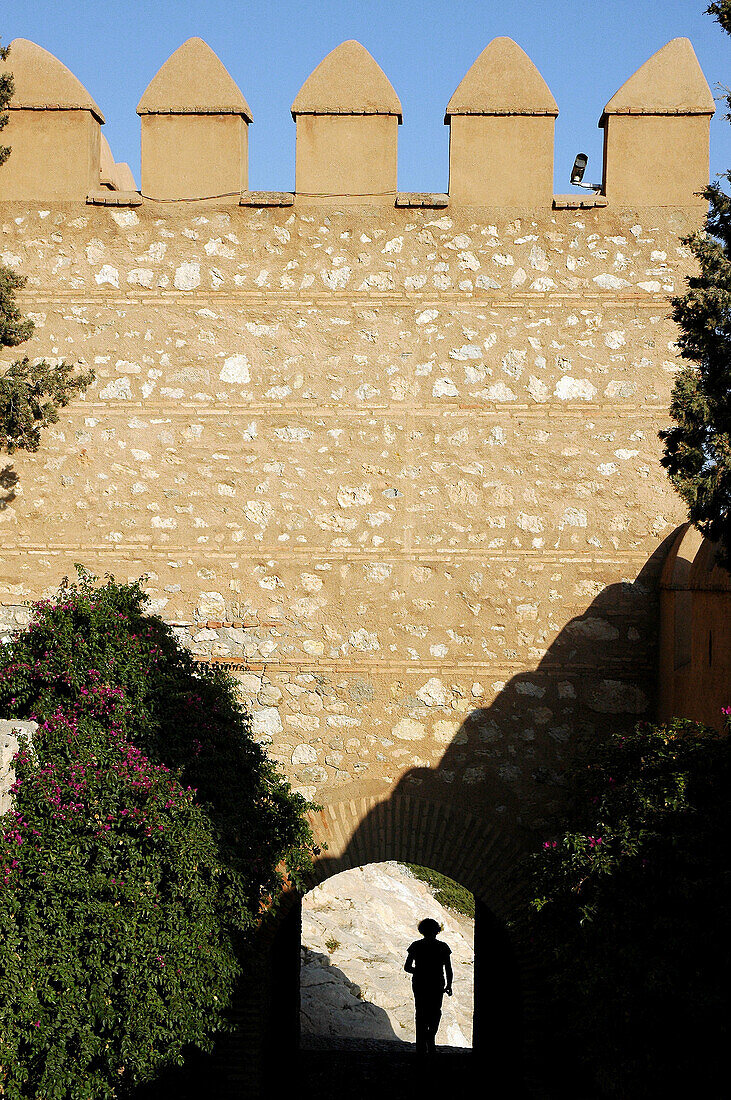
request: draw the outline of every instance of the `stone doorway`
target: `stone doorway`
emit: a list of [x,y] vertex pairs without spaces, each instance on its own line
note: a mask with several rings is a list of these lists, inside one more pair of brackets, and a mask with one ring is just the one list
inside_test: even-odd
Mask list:
[[373,1096],[374,1089],[386,1087],[393,1100],[418,1095],[429,1096],[471,1085],[478,1071],[498,1096],[507,1087],[511,1096],[520,1097],[522,1076],[523,998],[518,962],[506,927],[478,898],[475,905],[473,1022],[472,1045],[462,1047],[445,1044],[446,1033],[439,1032],[437,1056],[426,1070],[419,1062],[412,1045],[392,1029],[393,1037],[364,1043],[361,1037],[314,1044],[302,1034],[300,1021],[302,920],[301,899],[297,900],[280,924],[270,955],[273,986],[277,991],[272,1002],[265,1063],[270,1065],[294,1055],[304,1095],[332,1094],[345,1088],[353,1100]]
[[465,1051],[472,1047],[474,966],[474,896],[456,883],[429,870],[391,861],[364,865],[332,876],[302,897],[300,988],[300,1048],[309,1050],[342,1049],[415,1049],[414,1007],[410,976],[403,971],[408,945],[420,938],[416,925],[427,916],[442,927],[439,938],[450,946],[454,996],[444,998],[437,1042],[441,1048]]

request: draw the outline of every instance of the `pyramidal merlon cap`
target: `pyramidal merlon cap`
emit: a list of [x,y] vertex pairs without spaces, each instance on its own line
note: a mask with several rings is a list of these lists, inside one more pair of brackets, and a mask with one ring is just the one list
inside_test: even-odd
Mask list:
[[606,105],[603,115],[620,114],[691,114],[712,115],[715,111],[714,99],[691,44],[687,38],[675,38],[666,44],[643,64],[619,89]]
[[101,110],[75,75],[53,55],[35,43],[22,38],[11,41],[8,57],[2,66],[13,75],[15,90],[8,109],[55,110],[89,110],[101,124],[105,121]]
[[187,40],[168,58],[148,85],[137,107],[137,114],[239,114],[251,123],[252,117],[250,109],[241,91],[213,50],[200,38],[195,37]]
[[454,115],[558,115],[558,107],[549,87],[532,61],[516,42],[506,37],[498,37],[489,43],[466,73],[450,100],[445,113],[445,124]]
[[298,114],[309,114],[396,115],[400,124],[402,120],[402,109],[400,101],[388,78],[369,52],[358,41],[350,40],[339,45],[324,58],[303,84],[290,109],[294,119]]

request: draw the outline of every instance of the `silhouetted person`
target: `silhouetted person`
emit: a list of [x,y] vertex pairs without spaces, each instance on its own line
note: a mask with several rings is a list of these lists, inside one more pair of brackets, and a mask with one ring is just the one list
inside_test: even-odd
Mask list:
[[423,938],[412,943],[409,947],[404,969],[413,975],[412,982],[415,1004],[416,1042],[417,1054],[435,1053],[435,1038],[441,1017],[442,1002],[444,993],[451,997],[453,976],[450,958],[451,950],[446,943],[436,939],[441,927],[435,920],[428,918],[419,922],[418,929]]

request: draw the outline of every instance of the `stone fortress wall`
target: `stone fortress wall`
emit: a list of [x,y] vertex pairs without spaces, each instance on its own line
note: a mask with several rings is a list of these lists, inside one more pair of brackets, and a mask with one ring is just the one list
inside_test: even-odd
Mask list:
[[[24,352],[93,366],[97,381],[45,436],[38,455],[16,454],[5,470],[0,557],[0,614],[7,633],[28,619],[23,603],[50,593],[77,563],[124,580],[146,574],[151,603],[202,659],[229,663],[253,709],[254,731],[302,792],[324,804],[315,824],[334,870],[363,857],[417,859],[416,845],[429,843],[431,865],[454,874],[444,821],[474,822],[473,843],[497,830],[512,845],[545,825],[578,742],[653,713],[659,569],[683,510],[659,464],[659,441],[678,361],[667,297],[680,289],[691,259],[679,239],[702,219],[713,99],[687,39],[671,41],[621,87],[604,110],[605,157],[602,194],[552,196],[555,101],[537,69],[513,41],[497,38],[480,55],[450,100],[450,188],[445,195],[401,193],[396,186],[396,145],[402,105],[384,73],[358,42],[343,43],[316,68],[293,103],[297,146],[295,193],[247,190],[248,105],[227,72],[201,39],[190,39],[166,62],[142,96],[142,191],[100,136],[103,114],[74,76],[40,46],[17,39],[8,59],[17,87],[4,140],[14,151],[0,173],[1,260],[28,279],[19,301],[37,327]],[[395,802],[404,793],[404,816],[372,827],[373,846],[354,840],[370,814]],[[463,851],[461,881],[482,890]]]

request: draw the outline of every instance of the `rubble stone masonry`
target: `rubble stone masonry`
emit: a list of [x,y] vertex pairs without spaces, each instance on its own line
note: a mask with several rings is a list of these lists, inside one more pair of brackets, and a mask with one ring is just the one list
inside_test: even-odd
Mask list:
[[370,859],[420,860],[460,879],[501,912],[476,867],[492,851],[491,830],[515,844],[543,828],[559,801],[576,748],[653,712],[659,573],[683,511],[659,464],[659,439],[678,362],[668,299],[682,287],[692,259],[680,239],[702,221],[713,98],[688,40],[675,38],[626,81],[600,115],[605,137],[602,193],[551,197],[556,102],[536,67],[515,42],[498,37],[482,51],[449,101],[450,185],[447,195],[400,194],[396,180],[401,101],[377,62],[356,41],[338,45],[305,81],[292,106],[297,145],[295,193],[248,191],[248,102],[211,49],[191,38],[158,71],[141,97],[142,191],[102,138],[103,113],[74,75],[43,48],[19,38],[7,60],[16,82],[5,139],[14,151],[0,174],[0,260],[28,279],[19,301],[37,327],[26,353],[93,367],[97,381],[45,434],[39,453],[13,455],[0,482],[0,625],[6,639],[28,620],[28,601],[52,593],[76,563],[123,580],[144,577],[151,604],[200,659],[229,665],[253,716],[254,734],[304,794],[324,805],[314,828],[331,846],[319,872]]
[[558,209],[548,213],[312,208],[260,210],[149,204],[137,209],[6,203],[2,209],[2,261],[29,278],[20,303],[37,325],[27,352],[93,366],[97,382],[46,434],[39,454],[12,456],[19,482],[1,512],[0,592],[7,629],[25,622],[24,602],[51,593],[76,562],[124,580],[146,574],[151,603],[201,659],[229,661],[252,708],[255,733],[303,792],[322,801],[384,792],[409,771],[447,799],[457,782],[462,799],[522,818],[520,788],[557,781],[579,733],[595,736],[646,711],[653,689],[657,567],[647,562],[683,516],[659,463],[658,428],[666,422],[669,391],[678,365],[667,297],[682,284],[689,257],[679,241],[696,214],[680,210]]
[[[684,654],[729,653],[712,634],[724,608],[688,627],[687,550],[672,540],[684,512],[660,465],[660,441],[678,359],[669,298],[682,290],[693,259],[680,240],[702,222],[713,97],[686,38],[668,43],[618,89],[600,117],[605,136],[602,192],[551,197],[556,100],[518,44],[501,37],[484,48],[446,106],[451,141],[449,194],[400,194],[396,180],[401,101],[375,60],[356,42],[337,46],[306,80],[292,106],[297,141],[295,193],[248,191],[248,103],[214,53],[198,38],[184,43],[155,75],[141,99],[142,191],[101,137],[102,111],[62,63],[33,42],[10,44],[15,90],[4,140],[14,151],[0,172],[0,261],[28,279],[18,303],[36,324],[25,353],[94,368],[96,381],[45,433],[38,454],[13,454],[0,477],[0,642],[28,622],[31,600],[51,595],[76,563],[121,580],[144,578],[151,605],[201,661],[226,663],[252,713],[253,733],[300,791],[323,807],[310,815],[320,851],[311,883],[350,867],[392,859],[433,867],[474,891],[479,911],[505,922],[516,913],[518,851],[543,836],[565,795],[577,751],[655,712],[660,576],[664,568],[663,711],[692,696],[695,682],[722,686],[723,670],[683,671]],[[299,928],[285,908],[261,933],[261,955],[243,994],[230,1078],[248,1096],[266,1095],[269,1041],[281,1052],[296,1047]],[[514,924],[510,936],[527,1036],[541,1011],[528,944]],[[8,728],[0,754],[0,776],[7,796],[16,735]],[[475,1045],[484,1033],[493,971],[482,1001],[475,985]],[[476,958],[508,949],[499,937],[485,955],[476,933]]]

